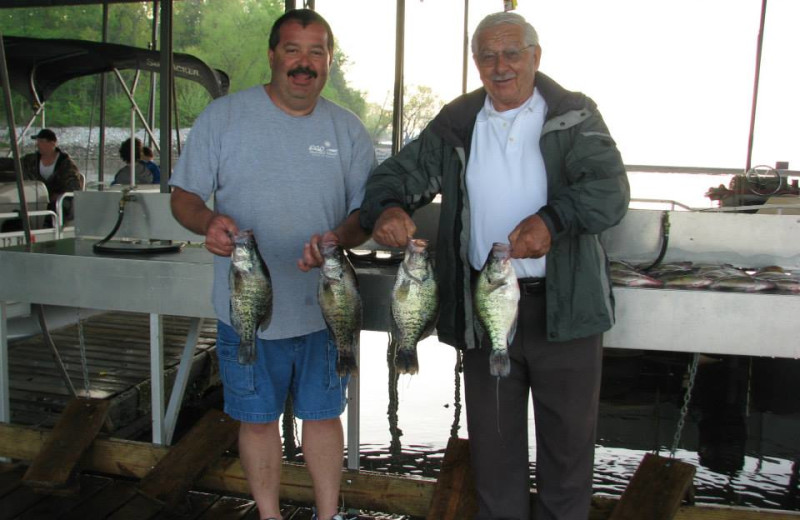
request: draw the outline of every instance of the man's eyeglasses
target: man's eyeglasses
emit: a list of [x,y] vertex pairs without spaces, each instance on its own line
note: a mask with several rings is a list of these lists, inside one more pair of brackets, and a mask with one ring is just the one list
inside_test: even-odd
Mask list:
[[477,54],[477,62],[482,67],[494,66],[497,62],[499,54],[502,54],[504,61],[510,64],[515,64],[521,60],[523,52],[535,45],[528,45],[519,49],[503,49],[500,53],[488,51]]

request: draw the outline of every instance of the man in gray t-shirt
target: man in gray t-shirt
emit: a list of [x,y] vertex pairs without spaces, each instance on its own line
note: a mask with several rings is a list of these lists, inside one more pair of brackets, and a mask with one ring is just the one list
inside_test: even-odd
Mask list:
[[[375,165],[374,149],[366,129],[354,114],[321,97],[333,55],[333,35],[326,21],[312,10],[289,11],[276,21],[270,34],[269,55],[272,82],[215,100],[197,119],[171,180],[173,215],[187,228],[206,237],[205,246],[215,257],[212,301],[218,318],[218,354],[227,414],[240,421],[239,447],[242,463],[261,518],[281,518],[278,497],[282,457],[278,421],[288,392],[293,394],[295,415],[303,420],[303,452],[314,483],[318,520],[336,519],[343,455],[343,435],[340,417],[345,405],[347,378],[336,375],[336,349],[327,331],[316,297],[318,275],[312,269],[322,264],[318,243],[332,238],[345,248],[360,245],[368,236],[359,225],[358,216],[367,177]],[[255,365],[237,363],[238,336],[230,324],[228,273],[233,245],[231,234],[251,228],[270,273],[273,287],[273,313],[269,328],[259,333]],[[208,210],[204,202],[214,195],[215,211]]]

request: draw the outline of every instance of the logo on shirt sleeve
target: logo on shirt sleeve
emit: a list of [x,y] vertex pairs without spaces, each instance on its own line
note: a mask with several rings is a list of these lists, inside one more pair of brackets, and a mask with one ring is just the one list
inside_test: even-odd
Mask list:
[[338,149],[333,147],[329,141],[325,141],[323,144],[319,145],[311,144],[308,149],[311,156],[317,157],[334,158],[338,157]]

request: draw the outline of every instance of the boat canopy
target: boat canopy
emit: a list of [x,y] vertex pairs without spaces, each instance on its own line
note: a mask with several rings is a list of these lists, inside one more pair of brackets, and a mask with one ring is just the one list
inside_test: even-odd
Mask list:
[[[24,96],[35,110],[62,84],[75,78],[119,70],[131,69],[155,72],[160,72],[160,52],[123,45],[71,39],[44,39],[25,37],[3,36],[11,88]],[[203,86],[214,99],[227,94],[230,83],[228,75],[223,71],[212,68],[194,56],[182,53],[173,53],[173,68],[175,76],[194,81]]]

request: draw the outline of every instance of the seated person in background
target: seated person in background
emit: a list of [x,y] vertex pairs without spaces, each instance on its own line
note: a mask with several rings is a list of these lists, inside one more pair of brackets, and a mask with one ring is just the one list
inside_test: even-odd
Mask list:
[[[133,151],[135,164],[135,184],[152,184],[156,181],[153,173],[142,160],[142,150],[143,146],[142,141],[137,138],[134,141]],[[121,159],[126,165],[119,169],[114,178],[111,185],[120,184],[131,184],[130,180],[131,164],[131,140],[127,139],[120,144],[119,153]]]
[[[36,141],[36,152],[25,155],[21,160],[23,179],[43,182],[47,188],[49,200],[48,209],[55,211],[55,204],[59,196],[66,192],[79,191],[83,188],[82,179],[77,166],[70,156],[58,147],[56,134],[52,130],[44,128],[31,138]],[[73,210],[71,201],[66,200],[63,208],[65,221],[73,219]]]
[[142,161],[148,169],[152,172],[153,178],[153,183],[160,183],[160,169],[158,165],[153,161],[154,157],[154,154],[151,148],[147,146],[142,146]]

